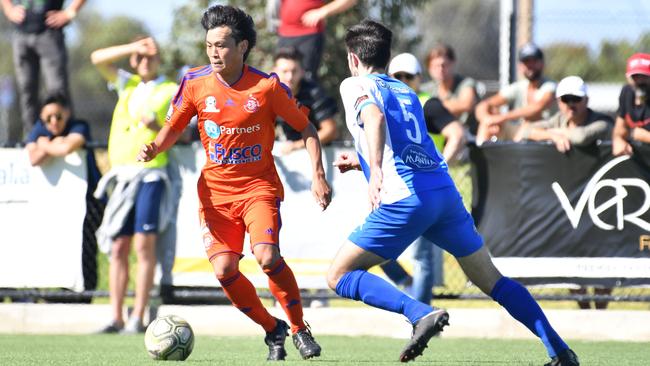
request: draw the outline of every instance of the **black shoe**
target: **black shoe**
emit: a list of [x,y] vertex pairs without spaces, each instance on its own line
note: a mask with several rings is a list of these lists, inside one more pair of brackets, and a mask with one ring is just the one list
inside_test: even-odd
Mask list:
[[428,341],[434,336],[438,334],[442,331],[444,326],[449,325],[449,316],[446,310],[434,308],[434,311],[417,321],[413,326],[413,332],[410,340],[400,355],[400,362],[407,362],[413,360],[422,353],[427,346]]
[[556,356],[552,358],[551,362],[544,365],[546,366],[579,366],[579,362],[578,357],[571,349],[566,349],[562,351]]
[[315,340],[312,335],[310,330],[307,327],[306,329],[300,330],[292,336],[294,345],[297,348],[303,359],[308,359],[320,356],[321,352],[321,348]]
[[121,325],[114,321],[109,324],[97,332],[99,334],[115,334],[119,333],[123,330],[124,326],[123,324]]
[[276,318],[276,326],[272,332],[266,333],[265,339],[264,339],[269,348],[269,352],[267,360],[271,361],[275,361],[284,360],[287,354],[285,348],[284,349],[285,340],[288,334],[289,327],[287,323],[282,320]]

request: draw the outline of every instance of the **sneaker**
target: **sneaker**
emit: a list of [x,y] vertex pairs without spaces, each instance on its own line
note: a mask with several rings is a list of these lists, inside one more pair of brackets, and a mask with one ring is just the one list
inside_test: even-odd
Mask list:
[[422,353],[427,346],[428,341],[442,331],[444,326],[449,325],[449,316],[446,310],[434,308],[434,311],[425,316],[416,322],[413,326],[413,332],[410,340],[400,355],[400,362],[407,362],[413,360]]
[[115,320],[97,332],[100,334],[114,334],[119,333],[124,327],[123,323],[122,325],[118,324]]
[[308,359],[320,356],[321,352],[321,348],[318,344],[313,337],[309,328],[305,328],[307,329],[300,330],[292,336],[294,345],[298,350],[300,354],[303,359]]
[[570,349],[566,349],[562,351],[556,356],[552,358],[551,362],[544,365],[546,366],[579,366],[579,362],[578,357],[575,352]]
[[288,334],[289,326],[287,323],[282,320],[276,318],[276,326],[272,332],[266,333],[264,341],[268,345],[269,349],[269,353],[267,359],[269,361],[277,361],[284,360],[287,354],[285,348],[284,349],[285,340]]
[[124,327],[120,332],[120,334],[134,334],[145,333],[146,329],[147,328],[143,325],[142,320],[136,317],[131,317],[128,321]]

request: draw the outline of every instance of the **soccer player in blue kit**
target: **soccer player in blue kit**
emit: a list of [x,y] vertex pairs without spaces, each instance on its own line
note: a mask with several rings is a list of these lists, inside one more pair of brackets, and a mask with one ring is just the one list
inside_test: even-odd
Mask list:
[[352,75],[341,83],[340,90],[346,114],[346,123],[354,139],[357,154],[341,154],[333,164],[342,172],[356,169],[363,171],[369,183],[368,192],[372,210],[363,224],[352,232],[335,257],[327,275],[328,285],[340,296],[364,302],[368,305],[404,315],[413,324],[413,334],[400,356],[400,361],[407,362],[421,355],[429,340],[447,325],[449,316],[446,310],[433,307],[413,299],[381,278],[367,272],[368,268],[390,259],[396,259],[414,239],[421,235],[440,246],[456,257],[466,275],[474,284],[500,304],[514,317],[541,339],[552,360],[546,366],[567,366],[580,365],[577,356],[552,328],[542,310],[524,286],[499,273],[474,225],[473,220],[463,205],[461,197],[447,171],[447,165],[428,136],[421,106],[415,93],[404,84],[385,75],[385,68],[390,58],[392,32],[381,24],[370,20],[365,20],[347,30],[345,38],[349,68]]

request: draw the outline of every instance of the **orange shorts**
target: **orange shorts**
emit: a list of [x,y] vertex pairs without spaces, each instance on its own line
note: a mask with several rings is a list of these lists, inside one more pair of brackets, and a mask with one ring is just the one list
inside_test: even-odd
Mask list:
[[261,196],[228,203],[212,207],[200,207],[199,215],[204,246],[208,257],[211,262],[217,255],[232,253],[242,256],[245,233],[249,232],[251,250],[258,244],[279,245],[279,231],[281,227],[280,206],[280,199],[273,196]]

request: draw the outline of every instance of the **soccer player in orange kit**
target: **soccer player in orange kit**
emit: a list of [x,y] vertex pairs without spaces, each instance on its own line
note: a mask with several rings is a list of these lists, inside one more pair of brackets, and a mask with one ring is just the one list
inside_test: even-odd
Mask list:
[[283,360],[286,356],[284,345],[289,328],[287,323],[272,316],[263,306],[252,284],[239,270],[239,261],[242,256],[245,231],[249,232],[251,249],[260,266],[269,278],[269,288],[284,310],[291,324],[294,344],[304,359],[320,356],[321,349],[312,336],[304,321],[300,293],[293,273],[280,254],[278,241],[281,222],[279,208],[283,195],[283,188],[275,167],[271,152],[274,141],[274,122],[277,114],[301,133],[313,166],[312,194],[323,210],[331,201],[331,190],[326,180],[321,158],[321,146],[315,129],[293,99],[287,87],[280,83],[276,75],[268,75],[245,64],[245,60],[257,41],[253,19],[240,9],[230,6],[214,5],[204,12],[201,23],[206,31],[206,52],[211,64],[189,70],[185,75],[169,110],[166,123],[152,143],[144,145],[138,156],[138,160],[147,161],[171,147],[194,115],[198,115],[198,127],[207,158],[198,182],[199,212],[203,235],[203,243],[215,273],[225,293],[235,307],[264,328],[266,333],[265,342],[269,348],[268,360]]

